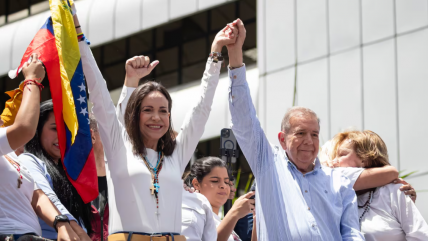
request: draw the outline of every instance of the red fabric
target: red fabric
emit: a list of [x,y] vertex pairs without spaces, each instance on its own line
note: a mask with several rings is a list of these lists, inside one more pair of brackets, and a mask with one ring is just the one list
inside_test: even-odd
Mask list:
[[[91,210],[93,218],[91,222],[93,231],[94,231],[90,236],[91,240],[96,241],[102,240],[101,239],[101,231],[100,227],[101,223],[101,218],[100,214],[96,208],[92,205]],[[108,238],[108,225],[109,213],[109,209],[108,202],[105,207],[103,218],[103,236],[104,236],[103,240],[107,240]]]

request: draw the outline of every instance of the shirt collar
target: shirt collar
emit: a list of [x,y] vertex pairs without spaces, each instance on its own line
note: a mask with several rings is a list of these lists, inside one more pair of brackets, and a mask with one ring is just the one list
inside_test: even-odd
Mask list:
[[[304,175],[313,174],[317,174],[318,170],[323,168],[318,158],[317,156],[314,162],[315,165],[313,170],[304,174]],[[300,173],[301,173],[297,168],[294,163],[290,161],[284,149],[284,154],[285,158],[288,163],[288,166],[292,166],[290,167],[294,169],[294,170],[299,172]]]

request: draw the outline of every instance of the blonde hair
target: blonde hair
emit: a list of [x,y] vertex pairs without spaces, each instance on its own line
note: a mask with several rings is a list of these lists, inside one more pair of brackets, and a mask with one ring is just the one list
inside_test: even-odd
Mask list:
[[360,131],[350,131],[342,132],[336,135],[332,140],[334,147],[330,154],[332,160],[336,158],[339,147],[347,140],[351,143],[351,146],[361,160],[365,162],[365,168],[378,167],[382,167],[390,164],[386,145],[379,135],[372,131],[367,130],[362,132]]

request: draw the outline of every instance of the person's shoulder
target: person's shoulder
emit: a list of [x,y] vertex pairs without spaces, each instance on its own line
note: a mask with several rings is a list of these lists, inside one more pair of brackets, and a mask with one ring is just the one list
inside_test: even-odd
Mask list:
[[207,198],[203,195],[199,193],[191,193],[187,191],[183,190],[182,199],[182,208],[190,209],[195,211],[201,214],[205,214],[205,210],[207,207],[211,207],[211,206]]
[[391,183],[389,184],[388,184],[378,188],[379,192],[382,193],[392,193],[400,195],[403,194],[404,196],[404,193],[399,189],[404,185],[400,183],[398,184]]
[[336,185],[342,186],[346,188],[351,187],[352,189],[352,182],[349,176],[344,173],[343,168],[332,168],[324,166],[321,168],[325,174],[330,176],[332,180],[332,182]]
[[41,166],[45,165],[44,164],[44,162],[34,155],[30,153],[23,153],[18,156],[18,161],[29,164],[35,164]]

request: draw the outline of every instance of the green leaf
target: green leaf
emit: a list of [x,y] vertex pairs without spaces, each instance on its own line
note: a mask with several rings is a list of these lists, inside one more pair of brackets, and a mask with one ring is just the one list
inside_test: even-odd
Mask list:
[[400,176],[400,178],[405,179],[407,177],[408,177],[413,174],[418,172],[419,171],[414,171],[412,172],[411,172],[407,174]]

